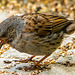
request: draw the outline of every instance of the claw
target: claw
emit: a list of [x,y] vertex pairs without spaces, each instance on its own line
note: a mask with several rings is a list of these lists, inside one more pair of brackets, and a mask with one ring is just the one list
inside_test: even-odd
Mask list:
[[26,67],[25,70],[25,71],[34,70],[36,69],[36,66],[32,65],[34,66],[31,65],[30,67]]
[[35,70],[37,67],[33,65],[29,66],[25,66],[16,68],[16,69],[28,71],[33,70]]

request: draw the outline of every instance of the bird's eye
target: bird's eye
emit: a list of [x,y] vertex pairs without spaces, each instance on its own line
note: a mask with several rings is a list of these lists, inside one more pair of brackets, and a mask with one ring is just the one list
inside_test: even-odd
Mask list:
[[3,30],[0,30],[0,32],[3,32]]

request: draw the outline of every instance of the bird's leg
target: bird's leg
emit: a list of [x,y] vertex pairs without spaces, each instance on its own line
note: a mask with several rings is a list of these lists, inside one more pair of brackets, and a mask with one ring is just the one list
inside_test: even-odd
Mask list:
[[[22,60],[14,60],[12,61],[18,62],[27,63],[28,61],[32,61],[32,57],[33,58],[36,56],[31,56],[30,58]],[[4,60],[4,63],[10,63],[12,62],[8,60]]]
[[31,67],[26,67],[25,71],[26,70],[32,70],[36,68],[36,66],[39,66],[37,65],[49,56],[49,54],[45,56],[39,61],[35,64],[30,66]]
[[50,55],[45,55],[41,60],[37,62],[34,66],[36,66],[45,59]]
[[32,61],[32,57],[33,58],[36,56],[32,56],[27,59],[23,60],[13,60],[16,62],[20,62],[27,63],[28,61]]

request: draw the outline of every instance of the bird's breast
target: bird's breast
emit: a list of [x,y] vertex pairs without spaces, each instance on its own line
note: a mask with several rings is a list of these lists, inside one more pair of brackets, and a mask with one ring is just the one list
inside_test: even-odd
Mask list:
[[24,34],[20,36],[13,42],[14,49],[15,47],[18,51],[30,54],[35,55],[43,55],[50,54],[58,48],[62,40],[62,38],[60,37],[58,37],[57,33],[56,36],[57,34],[56,38],[55,35],[53,35],[50,37],[51,36],[41,37],[30,34],[28,35],[26,34],[25,36]]

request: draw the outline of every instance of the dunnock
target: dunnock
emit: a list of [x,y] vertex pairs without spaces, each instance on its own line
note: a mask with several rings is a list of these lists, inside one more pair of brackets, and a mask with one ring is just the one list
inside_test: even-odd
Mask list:
[[[17,16],[12,16],[8,18],[1,23],[0,24],[0,38],[6,38],[3,40],[7,40],[5,42],[9,43],[10,45],[19,51],[22,52],[28,53],[34,55],[47,55],[39,61],[33,66],[35,67],[37,65],[46,58],[59,47],[60,43],[61,44],[64,33],[68,33],[71,29],[72,31],[73,25],[71,28],[70,25],[72,22],[73,21],[68,20],[65,18],[61,16],[54,15],[50,15],[39,13],[34,13],[30,14],[26,14],[19,16],[15,15]],[[33,57],[35,56],[31,57],[31,60]],[[2,42],[0,43],[1,45],[2,43]],[[68,28],[70,29],[67,29]]]

